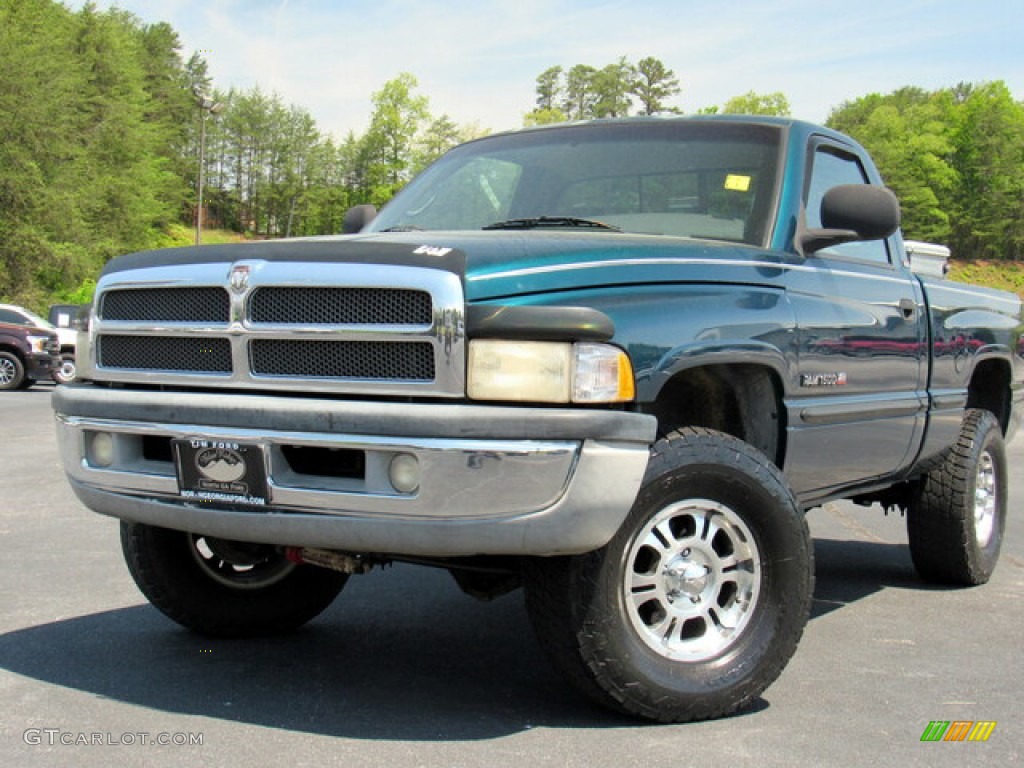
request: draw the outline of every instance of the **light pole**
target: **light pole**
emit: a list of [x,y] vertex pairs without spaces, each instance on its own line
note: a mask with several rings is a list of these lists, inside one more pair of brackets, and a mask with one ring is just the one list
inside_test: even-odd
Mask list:
[[203,199],[205,164],[205,125],[208,114],[216,114],[222,110],[222,105],[198,92],[194,92],[201,112],[199,154],[198,185],[198,203],[196,213],[195,245],[201,244],[201,240],[203,213]]

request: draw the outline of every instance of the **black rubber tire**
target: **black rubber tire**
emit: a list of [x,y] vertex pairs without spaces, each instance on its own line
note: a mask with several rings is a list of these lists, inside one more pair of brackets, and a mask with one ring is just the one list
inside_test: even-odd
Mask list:
[[76,376],[75,356],[68,354],[62,354],[60,364],[55,370],[53,374],[54,381],[59,384],[70,384],[75,380]]
[[[640,492],[622,528],[604,549],[578,556],[533,560],[526,570],[527,608],[541,644],[554,665],[578,688],[599,703],[620,712],[660,722],[680,722],[725,716],[751,704],[779,675],[795,651],[810,613],[814,575],[812,544],[804,516],[781,473],[766,457],[744,442],[712,430],[689,428],[668,435],[655,445]],[[725,648],[710,650],[707,658],[682,660],[654,650],[636,623],[637,609],[628,607],[625,583],[637,573],[635,556],[644,532],[650,535],[650,523],[689,500],[719,504],[740,519],[756,543],[757,562],[751,569],[760,591],[747,609],[749,615]],[[670,570],[663,557],[650,571],[662,576]]]
[[[916,571],[926,581],[949,585],[972,586],[987,583],[998,561],[1005,526],[1007,502],[1007,470],[1005,449],[1001,428],[995,416],[990,411],[971,409],[965,413],[959,437],[941,465],[932,470],[920,480],[908,509],[907,524],[910,551]],[[976,519],[976,504],[988,498],[993,506],[984,516],[984,523]]]
[[[208,567],[197,554],[205,545],[205,540],[192,534],[137,523],[121,522],[121,536],[123,553],[131,575],[146,598],[165,615],[186,628],[207,636],[224,637],[251,637],[284,633],[303,625],[328,607],[344,586],[348,575],[309,565],[290,564],[281,552],[266,547],[266,559],[252,558],[268,577],[262,585],[257,579],[246,582],[246,573],[233,571],[223,560],[213,559]],[[213,576],[213,564],[224,567],[227,579]],[[253,546],[220,542],[223,548],[240,547],[243,553]]]
[[16,355],[10,352],[4,351],[0,351],[0,368],[2,368],[2,377],[0,377],[0,391],[11,391],[19,389],[23,387],[25,379],[25,371],[24,366],[20,358]]

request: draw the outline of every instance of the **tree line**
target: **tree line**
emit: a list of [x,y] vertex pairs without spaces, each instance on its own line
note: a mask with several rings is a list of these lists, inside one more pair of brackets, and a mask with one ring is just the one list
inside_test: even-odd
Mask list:
[[[200,55],[184,60],[177,32],[166,23],[147,24],[119,9],[100,11],[90,4],[75,13],[54,0],[0,0],[0,298],[40,309],[50,303],[87,301],[101,265],[120,253],[186,242],[195,219],[201,155],[205,223],[259,238],[337,233],[347,208],[360,203],[383,204],[417,172],[454,145],[487,132],[477,125],[459,126],[446,115],[434,116],[413,75],[403,72],[372,94],[367,130],[337,138],[323,133],[309,111],[258,89],[217,89]],[[927,91],[909,87],[887,95],[872,94],[834,109],[827,123],[864,143],[903,202],[906,235],[947,243],[959,258],[1020,259],[1024,228],[1024,108],[1001,82]],[[682,113],[676,99],[683,90],[675,73],[653,56],[633,63],[622,57],[608,65],[551,66],[535,78],[536,101],[523,117],[524,125],[640,114]],[[693,111],[789,115],[785,94],[747,92],[722,104]]]
[[201,154],[205,223],[260,237],[337,233],[347,208],[360,203],[384,204],[409,178],[454,145],[483,132],[476,126],[458,126],[446,115],[434,117],[412,74],[399,75],[373,94],[368,130],[337,140],[321,131],[309,111],[260,90],[216,89],[201,56],[183,59],[178,34],[167,23],[147,24],[117,8],[101,12],[89,3],[76,13],[54,0],[0,0],[0,299],[43,310],[47,304],[88,302],[100,269],[111,258],[122,253],[188,242],[189,229],[196,219]]
[[279,96],[258,90],[214,92],[207,99],[220,113],[198,118],[206,121],[204,162],[205,194],[205,220],[209,224],[260,237],[278,237],[338,233],[345,212],[354,205],[368,203],[383,205],[416,173],[452,147],[476,135],[478,128],[457,126],[447,115],[431,117],[427,98],[417,93],[417,80],[405,72],[387,83],[372,96],[373,109],[368,129],[361,136],[351,132],[339,141],[321,132],[307,109],[285,105]]
[[963,84],[931,92],[915,87],[902,88],[888,95],[872,94],[834,108],[826,124],[855,138],[871,153],[885,180],[901,200],[904,232],[908,237],[948,244],[957,259],[1024,260],[1024,103],[1015,100],[1003,81],[979,84]]

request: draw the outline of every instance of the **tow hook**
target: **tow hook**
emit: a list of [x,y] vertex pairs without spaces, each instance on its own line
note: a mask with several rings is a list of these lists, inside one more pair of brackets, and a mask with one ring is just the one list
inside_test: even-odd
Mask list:
[[349,555],[330,550],[316,548],[286,547],[285,552],[286,558],[290,561],[297,564],[308,564],[352,575],[368,573],[374,567],[374,563],[357,556]]

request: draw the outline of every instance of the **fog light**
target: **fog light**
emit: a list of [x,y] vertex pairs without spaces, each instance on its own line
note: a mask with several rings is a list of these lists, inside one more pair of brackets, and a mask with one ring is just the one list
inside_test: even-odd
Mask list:
[[389,479],[394,489],[400,493],[411,494],[418,489],[420,482],[420,472],[417,458],[410,454],[398,454],[392,459],[389,469]]
[[113,437],[110,433],[100,432],[94,432],[91,437],[89,455],[89,462],[92,466],[101,467],[108,467],[113,464],[114,456],[114,444]]

